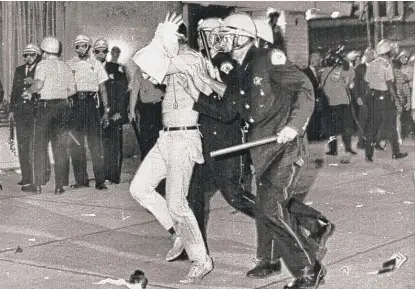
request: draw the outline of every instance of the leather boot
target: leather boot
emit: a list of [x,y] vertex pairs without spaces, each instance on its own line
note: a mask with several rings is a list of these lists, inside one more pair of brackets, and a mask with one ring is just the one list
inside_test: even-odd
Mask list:
[[282,288],[286,289],[308,289],[312,288],[316,289],[323,280],[326,273],[325,271],[326,271],[324,267],[318,262],[313,266],[306,266],[302,271],[302,273],[301,277],[297,278],[292,282],[289,283]]
[[282,261],[278,260],[274,263],[271,263],[271,261],[267,259],[262,259],[254,268],[248,271],[246,275],[248,278],[259,279],[265,278],[270,276],[275,275],[281,272],[281,262]]

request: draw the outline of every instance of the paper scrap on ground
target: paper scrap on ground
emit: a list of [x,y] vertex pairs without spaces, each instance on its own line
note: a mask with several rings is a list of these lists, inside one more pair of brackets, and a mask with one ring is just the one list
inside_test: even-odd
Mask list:
[[96,283],[92,283],[98,285],[111,284],[121,286],[125,286],[130,289],[142,289],[142,288],[141,284],[132,284],[123,279],[119,279],[117,280],[109,278],[107,278]]
[[311,201],[308,202],[306,202],[305,205],[310,206],[314,203]]
[[369,174],[365,173],[362,173],[362,175],[367,176]]
[[393,195],[395,193],[393,192],[389,192],[381,188],[375,188],[377,189],[373,189],[369,190],[369,193],[372,194],[384,195],[387,194]]
[[415,204],[411,201],[405,201],[402,203],[407,204]]
[[383,274],[385,273],[394,271],[399,268],[406,262],[407,258],[401,253],[396,253],[391,256],[388,261],[387,261],[382,264],[382,268],[379,270],[378,270],[377,274]]
[[348,267],[344,266],[344,268],[343,266],[341,270],[344,274],[349,275],[349,271]]
[[94,217],[97,215],[93,214],[81,214],[81,216],[87,216]]
[[339,166],[339,164],[337,163],[331,163],[333,164],[329,164],[329,166]]
[[124,216],[124,214],[122,211],[122,219],[123,221],[129,218],[131,217],[129,216]]
[[21,169],[17,169],[14,171],[18,174],[21,174]]
[[32,238],[28,239],[28,241],[35,242],[37,240],[35,238]]
[[356,206],[356,208],[360,208],[364,206],[361,204],[360,204]]

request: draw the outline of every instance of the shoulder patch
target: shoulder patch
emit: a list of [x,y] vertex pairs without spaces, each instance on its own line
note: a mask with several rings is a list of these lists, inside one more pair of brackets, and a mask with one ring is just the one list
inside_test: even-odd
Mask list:
[[124,73],[123,67],[120,65],[119,64],[118,70],[120,73]]
[[287,59],[283,51],[276,49],[275,48],[272,52],[271,57],[271,63],[274,65],[282,65],[286,64],[287,60]]
[[228,74],[229,74],[230,71],[234,68],[232,64],[228,61],[226,61],[222,63],[220,67],[220,70],[225,73]]

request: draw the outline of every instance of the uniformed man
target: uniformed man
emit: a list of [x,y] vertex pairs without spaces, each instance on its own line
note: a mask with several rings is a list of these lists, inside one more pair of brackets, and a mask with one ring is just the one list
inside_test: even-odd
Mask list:
[[[185,80],[180,74],[188,65],[201,63],[202,56],[188,48],[185,36],[180,37],[178,42],[177,36],[180,26],[183,22],[182,17],[168,14],[164,23],[159,24],[151,43],[136,53],[132,60],[154,81],[158,83],[166,82],[166,93],[162,104],[163,128],[155,146],[151,149],[139,168],[131,183],[130,190],[131,194],[141,205],[154,214],[166,230],[176,235],[173,247],[166,256],[166,260],[170,260],[177,252],[176,248],[181,248],[180,253],[184,247],[192,263],[189,273],[184,279],[180,280],[181,283],[199,283],[213,268],[213,263],[208,253],[195,217],[186,199],[188,194],[193,169],[196,163],[203,163],[201,135],[198,129],[198,113],[192,109],[195,101],[199,95],[200,90],[193,90],[189,93],[186,89]],[[159,182],[166,177],[166,198],[161,197],[155,189]],[[205,89],[201,88],[205,94],[210,94],[209,89],[203,83],[199,83]]]
[[373,162],[374,147],[377,134],[383,127],[384,138],[389,140],[392,150],[392,159],[398,159],[406,157],[409,154],[400,152],[396,127],[395,108],[394,102],[397,98],[396,92],[394,86],[394,76],[392,66],[390,62],[391,56],[391,48],[388,42],[382,41],[376,45],[377,58],[370,63],[365,74],[365,81],[368,82],[369,89],[366,96],[368,107],[368,119],[369,119],[366,136],[365,160],[369,162]]
[[[60,44],[59,40],[53,37],[45,37],[41,43],[41,47],[43,54],[43,60],[38,64],[34,78],[34,83],[23,94],[24,98],[36,97],[37,107],[33,146],[34,156],[34,183],[37,188],[37,192],[41,192],[41,185],[45,185],[48,180],[45,176],[48,168],[48,144],[51,140],[54,159],[55,183],[55,194],[63,194],[63,185],[68,185],[67,181],[67,168],[69,164],[69,157],[67,153],[67,143],[64,137],[65,133],[69,130],[69,120],[70,114],[68,102],[68,97],[75,94],[75,83],[71,68],[58,58],[60,53]],[[30,96],[37,93],[40,96]]]
[[30,185],[23,190],[27,191],[35,191],[35,188],[33,184],[33,167],[32,162],[33,154],[32,147],[34,123],[33,102],[22,97],[23,92],[33,83],[33,78],[35,74],[36,67],[41,58],[41,51],[38,45],[34,44],[28,44],[23,51],[23,56],[25,64],[16,68],[14,75],[10,103],[10,107],[9,120],[16,123],[16,134],[18,145],[19,162],[22,174],[22,178],[18,183],[18,185],[25,186]]
[[111,62],[115,63],[119,63],[118,62],[121,52],[120,48],[117,46],[113,46],[111,50]]
[[[91,154],[95,179],[95,188],[101,190],[107,188],[105,182],[104,159],[102,141],[102,124],[109,125],[109,116],[107,92],[105,83],[109,78],[102,64],[89,55],[91,44],[91,40],[88,36],[82,35],[78,35],[74,41],[74,49],[77,55],[67,62],[71,68],[75,78],[77,93],[70,99],[73,104],[72,111],[72,123],[73,121],[72,133],[77,142],[74,141],[71,146],[71,155],[75,179],[76,183],[70,187],[76,188],[89,187],[89,182],[87,168],[85,144],[85,137],[87,137],[89,149]],[[100,115],[100,107],[103,106],[103,116],[101,122]]]
[[[194,110],[200,112],[199,121],[201,132],[203,136],[203,150],[205,158],[205,163],[196,166],[190,189],[189,200],[205,239],[206,240],[205,194],[214,190],[220,190],[225,199],[231,206],[249,216],[254,218],[254,196],[249,192],[250,186],[243,186],[242,178],[249,167],[246,158],[246,154],[236,154],[214,159],[209,156],[209,152],[225,147],[241,144],[243,140],[243,121],[239,115],[227,121],[218,120],[211,116],[210,106],[219,100],[217,95],[201,96],[194,106]],[[226,60],[223,53],[214,53],[233,67],[229,69],[224,69],[225,66],[218,63],[219,69],[215,67],[217,80],[223,82],[229,87],[225,98],[238,103],[243,100],[239,97],[239,92],[245,90],[244,86],[249,83],[243,81],[250,73],[255,46],[253,46],[256,35],[255,25],[252,21],[246,23],[245,36],[252,39],[239,49],[247,51],[247,56],[239,62]],[[199,23],[198,30],[205,30],[208,39],[212,39],[210,33],[222,23],[217,19],[207,19]],[[232,26],[235,22],[244,23],[245,17],[240,15],[227,17],[222,24]],[[210,40],[208,45],[214,45]]]
[[109,77],[109,80],[105,82],[108,98],[109,124],[103,130],[104,163],[105,173],[105,179],[112,183],[119,184],[120,182],[123,154],[122,150],[123,140],[123,132],[122,125],[128,122],[127,110],[128,94],[127,95],[128,84],[124,67],[118,63],[112,62],[107,62],[106,59],[108,52],[108,43],[106,39],[102,38],[98,38],[94,43],[93,50],[96,59],[101,62]]

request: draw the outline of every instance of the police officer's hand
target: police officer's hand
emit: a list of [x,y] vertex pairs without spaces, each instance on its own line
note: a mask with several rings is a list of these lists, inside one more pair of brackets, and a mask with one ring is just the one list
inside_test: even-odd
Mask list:
[[8,118],[9,122],[14,122],[14,113],[12,112],[10,112]]
[[364,105],[363,104],[363,102],[361,98],[359,96],[357,99],[357,104],[360,106]]
[[121,119],[121,114],[117,112],[117,113],[114,114],[111,118],[111,120],[116,121],[120,119]]
[[296,130],[290,127],[286,126],[277,134],[277,142],[280,143],[286,143],[291,141],[295,139],[295,136],[296,138],[298,134]]
[[129,112],[128,115],[129,122],[137,121],[136,120],[136,114],[134,113]]
[[406,111],[409,111],[411,108],[411,103],[409,102],[407,102],[404,107],[405,112]]
[[103,115],[102,120],[102,124],[104,128],[108,127],[109,123],[109,117],[108,112],[105,112]]

